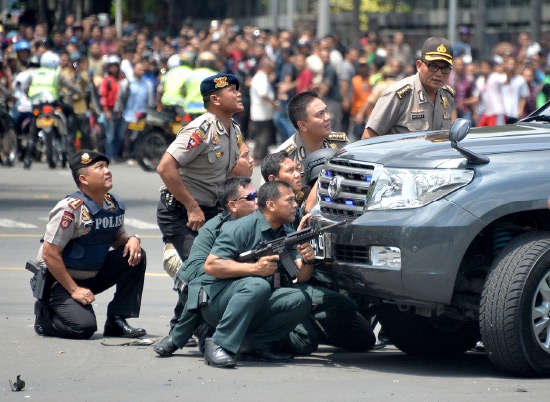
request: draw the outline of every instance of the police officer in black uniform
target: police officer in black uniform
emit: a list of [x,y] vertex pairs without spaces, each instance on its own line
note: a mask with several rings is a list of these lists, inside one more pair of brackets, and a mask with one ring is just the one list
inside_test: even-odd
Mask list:
[[112,175],[109,169],[109,160],[105,155],[89,150],[83,150],[70,157],[70,167],[78,190],[57,203],[51,213],[36,261],[39,265],[47,267],[46,289],[42,298],[35,303],[35,331],[40,335],[82,339],[90,338],[97,330],[96,318],[92,305],[96,295],[116,285],[116,292],[113,299],[108,305],[104,336],[111,336],[135,338],[147,334],[144,329],[131,327],[125,319],[139,316],[146,264],[145,251],[141,248],[139,235],[127,235],[124,226],[125,205],[118,196],[109,192],[112,187]]

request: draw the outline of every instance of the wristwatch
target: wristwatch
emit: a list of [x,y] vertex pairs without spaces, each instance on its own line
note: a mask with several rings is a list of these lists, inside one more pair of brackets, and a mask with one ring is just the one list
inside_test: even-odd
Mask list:
[[138,240],[141,245],[141,238],[139,234],[135,234],[129,237],[135,237],[137,240],[138,238]]

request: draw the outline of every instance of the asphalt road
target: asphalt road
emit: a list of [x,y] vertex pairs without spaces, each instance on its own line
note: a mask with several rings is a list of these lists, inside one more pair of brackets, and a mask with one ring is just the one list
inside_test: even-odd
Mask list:
[[[107,306],[113,294],[109,291],[98,295],[94,304],[100,330],[90,340],[82,341],[39,337],[34,332],[33,300],[29,285],[31,274],[23,269],[26,260],[35,258],[38,247],[50,210],[56,202],[75,188],[68,170],[50,170],[43,164],[34,164],[32,170],[24,170],[20,164],[13,168],[0,168],[0,400],[18,401],[29,399],[41,401],[162,401],[166,400],[305,401],[483,401],[523,401],[548,398],[548,380],[517,378],[496,370],[484,353],[472,352],[453,360],[412,358],[391,347],[362,354],[349,353],[323,345],[314,355],[296,358],[292,363],[280,364],[245,362],[230,370],[212,368],[204,365],[202,357],[196,348],[185,348],[170,358],[158,358],[150,346],[105,346],[101,335]],[[157,174],[143,172],[140,168],[119,164],[112,165],[114,189],[127,203],[126,225],[128,232],[141,234],[143,247],[148,251],[148,265],[140,318],[129,322],[146,328],[150,340],[165,337],[177,295],[171,290],[172,282],[162,267],[162,243],[155,216],[160,180]],[[21,392],[12,392],[8,383],[18,375],[27,383]],[[255,172],[255,182],[259,184],[259,172]]]

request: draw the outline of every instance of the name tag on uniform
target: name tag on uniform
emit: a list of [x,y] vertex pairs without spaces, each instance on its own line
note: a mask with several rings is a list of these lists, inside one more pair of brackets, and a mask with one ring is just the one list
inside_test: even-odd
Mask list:
[[416,119],[422,119],[425,117],[423,109],[413,109],[411,112],[411,117],[413,120]]

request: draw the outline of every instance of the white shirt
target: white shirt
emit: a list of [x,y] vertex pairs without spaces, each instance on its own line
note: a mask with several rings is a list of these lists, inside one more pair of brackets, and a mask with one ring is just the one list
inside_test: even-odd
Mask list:
[[486,80],[480,91],[480,96],[483,102],[485,109],[484,114],[491,116],[494,115],[505,115],[505,110],[502,97],[502,87],[507,79],[506,74],[492,72]]
[[272,104],[265,97],[274,100],[275,98],[274,92],[268,77],[264,71],[258,70],[251,81],[250,90],[250,97],[251,101],[250,112],[250,119],[253,121],[265,121],[273,119],[274,111]]
[[521,75],[516,75],[506,84],[503,85],[501,89],[504,105],[505,113],[507,117],[515,118],[519,118],[518,112],[520,99],[528,97],[530,93],[529,89],[524,79]]

